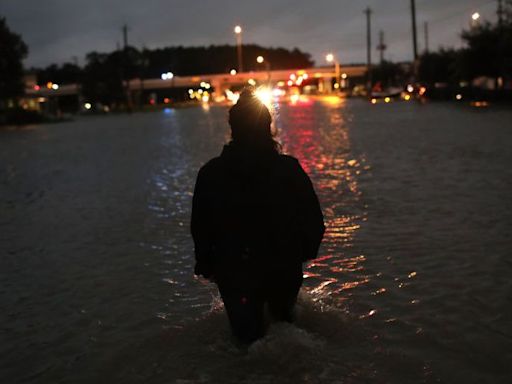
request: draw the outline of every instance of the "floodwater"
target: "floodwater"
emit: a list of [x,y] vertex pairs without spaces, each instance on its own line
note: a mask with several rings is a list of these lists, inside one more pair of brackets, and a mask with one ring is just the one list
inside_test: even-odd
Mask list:
[[512,354],[512,110],[496,108],[474,109],[464,105],[400,103],[371,105],[363,101],[327,99],[275,105],[275,123],[286,152],[298,158],[313,180],[325,214],[327,232],[318,258],[305,266],[305,284],[298,303],[296,325],[273,325],[266,337],[246,350],[235,346],[214,285],[193,277],[193,248],[188,228],[193,187],[198,167],[219,153],[228,136],[226,107],[171,109],[156,113],[80,118],[73,122],[0,130],[0,383],[510,383]]

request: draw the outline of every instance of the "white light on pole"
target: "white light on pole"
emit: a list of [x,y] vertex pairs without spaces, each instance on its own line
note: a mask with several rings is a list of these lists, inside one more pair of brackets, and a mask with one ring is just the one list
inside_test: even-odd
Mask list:
[[236,25],[234,29],[235,37],[236,35],[237,48],[238,68],[238,72],[243,72],[243,68],[242,47],[242,29],[240,25]]
[[477,12],[475,12],[471,15],[470,28],[473,28],[478,27],[480,21],[481,15]]
[[[326,58],[326,61],[330,63],[334,62],[335,68],[335,88],[339,88],[339,87],[340,79],[339,81],[340,73],[340,67],[339,63],[336,59],[333,53],[328,53],[325,58]],[[336,84],[338,84],[338,87],[336,87]]]
[[267,83],[270,84],[271,73],[270,70],[270,63],[269,61],[264,59],[265,58],[261,55],[256,58],[257,63],[260,64],[264,63],[267,73]]

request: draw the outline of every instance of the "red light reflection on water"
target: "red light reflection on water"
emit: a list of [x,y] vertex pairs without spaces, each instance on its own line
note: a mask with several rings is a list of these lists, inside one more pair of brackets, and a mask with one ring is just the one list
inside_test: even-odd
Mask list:
[[[348,124],[350,114],[343,99],[336,97],[328,97],[318,100],[307,99],[307,102],[299,102],[279,105],[276,109],[276,126],[285,151],[298,159],[304,169],[311,177],[323,208],[326,226],[326,231],[319,257],[306,267],[304,274],[311,293],[318,295],[327,295],[338,294],[340,300],[346,300],[347,292],[369,282],[369,278],[364,269],[365,256],[351,256],[355,236],[366,216],[358,184],[358,174],[365,169],[365,159],[352,153]],[[281,121],[287,122],[281,127]]]

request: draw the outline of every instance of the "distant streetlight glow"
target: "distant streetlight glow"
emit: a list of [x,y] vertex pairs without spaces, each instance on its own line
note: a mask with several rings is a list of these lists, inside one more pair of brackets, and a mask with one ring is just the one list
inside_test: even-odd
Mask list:
[[[333,53],[328,53],[325,58],[327,62],[332,63],[334,62],[335,68],[335,84],[340,84],[340,78],[339,80],[340,74],[340,67],[339,63],[336,59]],[[339,86],[337,87],[335,87],[335,89],[339,89]]]
[[164,80],[171,80],[174,76],[175,75],[171,72],[165,72],[167,73],[162,73],[161,75],[161,79]]
[[260,64],[264,62],[264,60],[263,56],[258,56],[256,60],[258,64],[259,62]]
[[272,99],[272,92],[270,89],[265,87],[261,87],[256,90],[255,94],[258,99],[265,105],[269,108],[270,108]]
[[57,90],[59,89],[59,85],[54,83],[53,83],[51,87],[53,90]]
[[235,69],[231,69],[230,74],[231,75],[233,76],[237,74],[237,71]]
[[84,107],[86,110],[90,110],[92,107],[91,103],[86,103],[85,102]]
[[238,72],[243,72],[243,65],[242,44],[242,29],[240,25],[236,25],[234,28],[235,38],[236,36],[237,48],[237,54],[238,68]]
[[477,21],[480,17],[480,14],[477,12],[476,12],[471,15],[473,16],[471,16],[473,21]]

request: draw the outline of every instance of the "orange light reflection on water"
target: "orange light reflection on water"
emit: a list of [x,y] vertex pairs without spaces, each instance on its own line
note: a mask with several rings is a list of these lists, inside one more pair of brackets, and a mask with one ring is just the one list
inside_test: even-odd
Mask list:
[[[365,285],[370,281],[370,276],[365,270],[365,256],[352,254],[356,235],[365,219],[366,211],[358,184],[358,175],[368,170],[365,158],[354,153],[351,147],[349,127],[351,116],[345,99],[335,96],[316,98],[301,98],[296,96],[291,104],[280,104],[276,122],[276,126],[285,151],[298,159],[304,169],[311,177],[323,208],[326,227],[323,243],[318,258],[310,262],[305,268],[304,275],[311,293],[320,296],[336,296],[338,300],[345,301],[350,294],[346,292]],[[280,116],[287,122],[286,126],[280,126]]]

